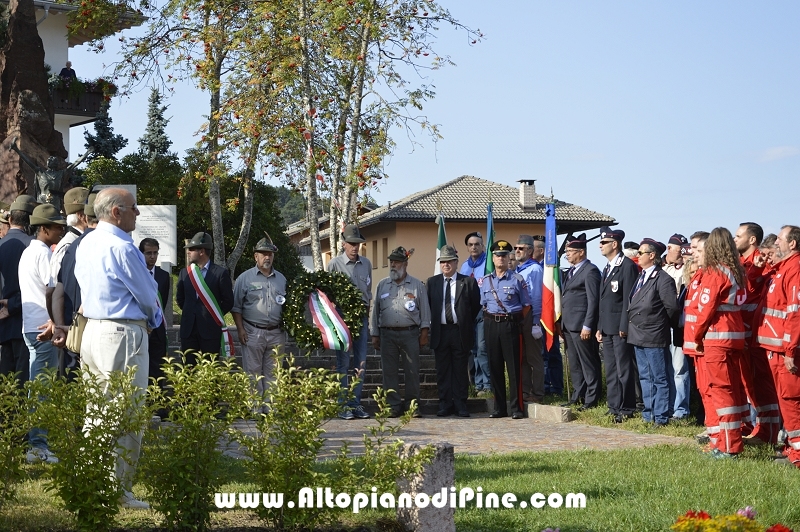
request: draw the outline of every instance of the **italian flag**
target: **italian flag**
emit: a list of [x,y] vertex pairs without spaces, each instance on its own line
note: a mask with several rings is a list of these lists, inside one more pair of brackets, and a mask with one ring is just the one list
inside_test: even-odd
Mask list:
[[434,275],[441,273],[440,265],[439,260],[441,253],[441,249],[446,243],[446,239],[445,222],[443,214],[439,214],[434,222],[438,224],[438,235],[436,249],[436,257],[434,269]]
[[545,251],[543,281],[542,303],[541,324],[545,332],[545,342],[548,350],[553,346],[556,322],[561,318],[561,302],[560,271],[558,262],[557,239],[555,211],[555,205],[551,203],[545,206],[546,215],[545,228]]

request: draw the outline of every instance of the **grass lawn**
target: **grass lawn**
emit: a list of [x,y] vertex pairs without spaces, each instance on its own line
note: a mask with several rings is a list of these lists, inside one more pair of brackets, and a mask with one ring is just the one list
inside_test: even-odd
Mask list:
[[[548,527],[559,527],[561,531],[666,531],[677,517],[690,509],[703,509],[712,514],[729,514],[748,505],[756,508],[761,524],[780,522],[791,527],[800,527],[800,470],[770,464],[769,450],[748,448],[743,459],[736,462],[717,462],[701,454],[695,445],[613,451],[574,451],[476,456],[459,455],[456,460],[456,487],[483,487],[483,492],[515,493],[520,501],[534,493],[584,493],[587,503],[585,509],[550,508],[478,509],[473,507],[456,510],[455,518],[458,531],[540,531]],[[21,487],[18,501],[0,511],[0,530],[69,530],[72,520],[56,498],[43,490],[47,465],[28,468],[30,478]],[[213,527],[219,530],[234,527],[258,527],[261,523],[245,510],[225,510],[214,513]],[[119,525],[127,529],[147,529],[159,526],[159,516],[155,511],[123,510],[118,519]],[[356,516],[344,514],[341,522],[350,527],[365,525],[373,530],[393,530],[383,525],[394,516],[390,511],[372,511]],[[222,490],[228,492],[253,491],[249,484],[240,482],[246,475],[242,464],[231,458],[228,469],[229,484]]]

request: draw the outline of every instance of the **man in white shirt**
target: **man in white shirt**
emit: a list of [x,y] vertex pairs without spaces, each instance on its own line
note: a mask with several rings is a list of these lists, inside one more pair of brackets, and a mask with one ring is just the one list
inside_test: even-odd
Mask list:
[[67,215],[67,226],[64,236],[54,249],[50,261],[51,275],[54,285],[56,284],[58,275],[64,255],[68,246],[78,238],[86,229],[88,225],[87,217],[84,211],[90,191],[86,188],[82,187],[74,187],[67,192],[64,196],[64,209]]
[[[30,225],[35,228],[35,238],[24,251],[20,259],[18,272],[22,307],[24,341],[29,349],[30,379],[34,380],[47,367],[58,367],[58,351],[49,338],[44,340],[39,327],[51,325],[46,300],[48,290],[52,290],[50,269],[51,247],[59,242],[63,236],[66,223],[54,206],[50,204],[44,204],[35,208],[30,218]],[[47,446],[46,431],[34,427],[29,434],[30,450],[27,455],[27,461],[32,462],[45,461],[52,464],[58,461]]]

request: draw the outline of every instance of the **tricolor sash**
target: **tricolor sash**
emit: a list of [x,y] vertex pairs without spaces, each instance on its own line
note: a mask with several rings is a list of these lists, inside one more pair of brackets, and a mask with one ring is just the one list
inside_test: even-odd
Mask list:
[[234,355],[233,339],[224,321],[220,306],[215,297],[206,283],[200,268],[195,264],[190,264],[187,268],[189,278],[200,300],[214,319],[217,325],[221,327],[222,331],[221,340],[221,351],[226,357],[230,357]]
[[309,295],[309,307],[314,324],[321,331],[323,342],[323,346],[327,349],[346,351],[350,351],[352,342],[351,335],[348,327],[334,306],[325,293],[318,289],[313,291]]

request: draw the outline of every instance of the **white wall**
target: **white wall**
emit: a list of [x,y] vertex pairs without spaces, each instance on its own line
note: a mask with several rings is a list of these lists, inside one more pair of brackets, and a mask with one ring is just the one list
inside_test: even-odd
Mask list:
[[[68,59],[67,28],[66,29],[67,17],[65,13],[56,13],[51,10],[46,18],[37,28],[45,50],[45,63],[50,65],[52,73],[59,73]],[[44,9],[36,9],[36,20],[39,21],[44,15]]]

